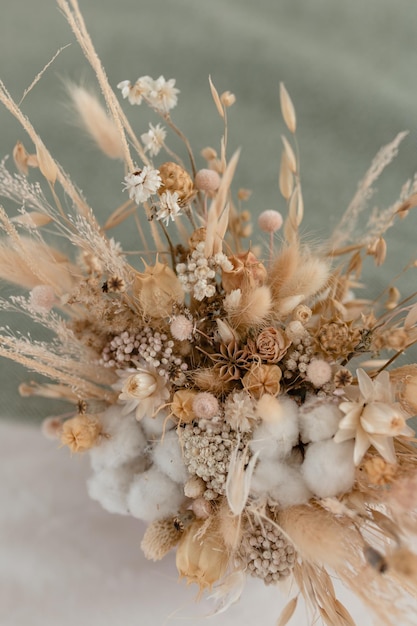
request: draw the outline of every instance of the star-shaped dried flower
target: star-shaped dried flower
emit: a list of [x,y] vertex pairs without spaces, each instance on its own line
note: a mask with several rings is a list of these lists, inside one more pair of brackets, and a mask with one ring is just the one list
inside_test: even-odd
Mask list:
[[155,170],[148,166],[144,166],[142,170],[137,170],[124,177],[125,185],[124,190],[128,190],[129,198],[133,200],[138,204],[142,203],[149,199],[151,195],[155,193],[161,185],[161,178],[158,170]]
[[357,369],[357,375],[359,388],[355,398],[341,403],[339,407],[345,414],[339,424],[339,429],[333,439],[337,442],[341,442],[355,438],[354,457],[354,464],[358,466],[368,449],[372,444],[387,462],[395,464],[396,460],[393,437],[400,435],[407,436],[413,436],[414,432],[406,423],[407,416],[396,402],[387,371],[382,371],[373,381],[363,369]]

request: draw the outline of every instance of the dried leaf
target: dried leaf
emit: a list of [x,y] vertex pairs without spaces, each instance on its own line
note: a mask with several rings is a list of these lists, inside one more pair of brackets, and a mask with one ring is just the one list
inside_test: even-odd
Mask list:
[[413,327],[417,322],[417,304],[415,304],[410,310],[405,319],[404,324],[404,329],[407,330]]
[[291,99],[288,92],[285,87],[281,81],[280,86],[280,99],[281,109],[284,121],[291,133],[295,133],[296,129],[296,116],[294,107]]
[[294,228],[298,228],[302,221],[304,209],[303,200],[300,187],[297,185],[291,197],[289,208],[289,217],[291,221],[294,226]]
[[293,615],[296,609],[298,600],[298,595],[290,600],[284,608],[280,615],[276,624],[276,626],[286,626],[289,622]]
[[286,137],[283,134],[281,137],[284,147],[288,159],[288,163],[291,170],[294,174],[297,172],[297,162],[293,149],[290,144]]
[[215,87],[211,79],[211,76],[209,76],[209,82],[212,96],[219,114],[222,118],[223,120],[224,118],[224,111],[223,106],[216,88]]
[[279,185],[280,191],[282,195],[287,201],[290,199],[293,189],[294,184],[294,180],[293,175],[289,166],[289,163],[287,155],[284,148],[281,159],[281,163],[279,175]]
[[339,600],[335,599],[336,611],[339,616],[344,620],[344,624],[347,626],[356,626],[356,625],[352,617],[345,607]]
[[53,221],[51,217],[43,213],[34,211],[29,213],[24,213],[21,215],[12,218],[12,222],[16,223],[20,225],[31,229],[40,227],[48,224]]
[[58,169],[55,162],[46,148],[43,143],[39,141],[36,145],[36,152],[40,171],[49,182],[54,186],[58,173]]

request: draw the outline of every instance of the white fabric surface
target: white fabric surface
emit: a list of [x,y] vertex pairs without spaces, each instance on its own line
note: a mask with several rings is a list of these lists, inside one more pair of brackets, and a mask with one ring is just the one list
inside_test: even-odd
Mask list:
[[[287,598],[274,588],[266,587],[259,581],[250,578],[240,601],[226,613],[205,619],[213,609],[212,603],[205,602],[195,603],[196,589],[179,582],[173,555],[158,563],[147,562],[139,548],[144,526],[135,519],[107,513],[87,497],[85,482],[89,472],[87,456],[70,456],[67,449],[58,450],[55,443],[43,439],[38,429],[32,426],[4,421],[0,423],[0,574],[0,626],[143,626],[195,625],[207,623],[211,626],[274,626]],[[372,621],[359,604],[342,589],[339,597],[346,603],[359,626],[370,626]],[[306,626],[310,624],[303,602],[299,602],[296,617],[291,626]]]

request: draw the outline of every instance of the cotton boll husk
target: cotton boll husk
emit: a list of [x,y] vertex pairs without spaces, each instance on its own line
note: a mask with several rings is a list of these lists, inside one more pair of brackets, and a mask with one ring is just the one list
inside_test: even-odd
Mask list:
[[129,508],[127,503],[127,499],[132,476],[131,469],[127,466],[122,466],[117,468],[103,468],[92,475],[87,482],[87,488],[89,496],[93,499],[98,501],[104,509],[112,513],[117,513],[127,515],[129,514]]
[[299,408],[299,424],[301,439],[304,443],[315,442],[329,439],[336,433],[338,426],[343,414],[335,403],[328,399],[324,399],[314,395],[307,398],[304,404]]
[[171,419],[167,419],[168,413],[165,411],[159,411],[155,417],[146,416],[140,421],[141,425],[145,434],[148,439],[160,439],[163,433],[169,431],[175,427],[175,422]]
[[256,409],[257,416],[261,418],[262,422],[253,430],[252,439],[249,445],[252,452],[260,451],[260,458],[269,458],[273,456],[279,458],[283,458],[289,454],[298,441],[299,432],[298,421],[298,408],[295,402],[289,398],[282,398],[278,399],[265,393],[258,402]]
[[185,484],[189,477],[189,474],[184,464],[181,446],[176,431],[169,431],[159,443],[155,445],[153,453],[153,460],[157,467],[172,480],[177,483]]
[[313,493],[320,498],[324,498],[338,495],[348,491],[352,488],[355,477],[355,467],[353,458],[354,442],[348,441],[341,443],[337,443],[332,439],[328,440],[312,443],[307,447],[304,462],[301,470],[306,483]]
[[166,517],[175,515],[180,507],[184,500],[183,489],[169,478],[156,467],[152,466],[149,470],[134,477],[130,487],[127,501],[130,512],[133,516],[145,521],[149,522]]
[[299,470],[286,464],[274,459],[264,459],[258,462],[252,477],[250,494],[253,496],[261,497],[266,495],[284,507],[305,503],[311,498],[312,494],[308,488]]
[[100,443],[90,450],[91,465],[95,471],[105,467],[117,467],[133,459],[140,457],[147,443],[147,441],[140,424],[137,422],[134,412],[123,416],[119,406],[113,406],[103,413],[100,417],[103,432],[105,436],[101,437]]

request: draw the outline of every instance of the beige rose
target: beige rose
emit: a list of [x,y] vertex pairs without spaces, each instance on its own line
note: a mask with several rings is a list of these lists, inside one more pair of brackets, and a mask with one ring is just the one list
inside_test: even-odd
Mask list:
[[291,344],[291,342],[284,332],[273,327],[269,327],[261,332],[256,339],[256,350],[262,360],[269,362],[276,363],[282,359]]

